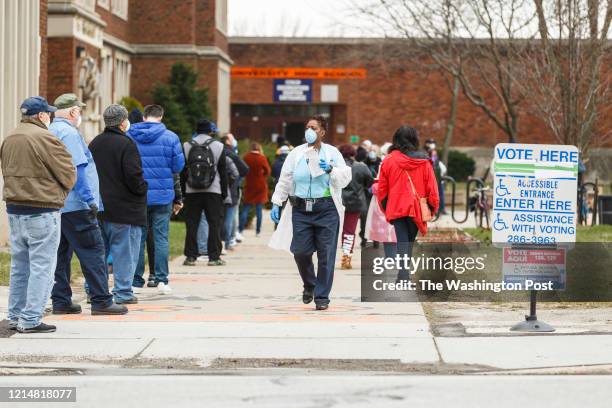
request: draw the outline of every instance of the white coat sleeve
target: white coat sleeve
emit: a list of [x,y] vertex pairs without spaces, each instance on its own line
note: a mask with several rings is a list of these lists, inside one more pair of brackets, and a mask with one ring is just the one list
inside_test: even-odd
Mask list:
[[342,156],[338,150],[334,147],[334,162],[333,169],[330,174],[330,183],[335,189],[340,190],[347,186],[351,181],[352,177],[352,173],[351,168],[347,166]]
[[281,206],[287,199],[293,188],[293,173],[295,166],[296,149],[294,149],[288,155],[282,167],[280,176],[271,199],[272,203]]

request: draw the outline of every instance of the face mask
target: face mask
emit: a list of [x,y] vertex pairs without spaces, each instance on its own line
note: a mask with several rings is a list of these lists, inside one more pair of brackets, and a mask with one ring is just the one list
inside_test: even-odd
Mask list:
[[369,160],[374,161],[375,161],[377,156],[376,157],[376,153],[371,151],[372,152],[368,152],[368,156]]
[[79,128],[82,122],[82,117],[79,115],[77,119],[75,127],[78,128]]
[[128,132],[128,131],[130,128],[131,124],[129,120],[126,120],[126,124],[127,123],[124,130],[123,129],[124,133]]
[[317,138],[317,136],[316,132],[312,129],[311,130],[310,128],[305,131],[305,137],[306,141],[308,144],[312,144],[316,142]]
[[239,147],[238,146],[238,143],[236,139],[233,139],[232,143],[232,147],[235,148]]

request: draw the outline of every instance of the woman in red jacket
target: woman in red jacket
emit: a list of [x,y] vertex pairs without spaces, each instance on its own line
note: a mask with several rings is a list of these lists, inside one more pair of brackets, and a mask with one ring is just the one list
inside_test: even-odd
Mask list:
[[249,167],[249,171],[246,177],[243,199],[243,208],[240,215],[239,232],[242,233],[246,225],[248,213],[254,204],[256,208],[256,216],[257,220],[256,227],[256,234],[258,237],[261,231],[262,219],[262,207],[268,200],[268,185],[267,178],[271,173],[271,168],[260,144],[258,143],[252,143],[251,147],[251,151],[244,155],[243,159]]
[[[419,150],[419,140],[417,130],[405,125],[395,132],[392,145],[389,149],[389,154],[382,163],[379,174],[378,201],[385,214],[386,218],[394,227],[397,239],[397,249],[400,256],[411,256],[412,246],[419,231],[425,236],[427,229],[427,224],[423,221],[419,201],[419,197],[425,197],[433,215],[438,211],[439,201],[436,178],[429,157]],[[410,276],[407,270],[399,270],[398,280],[409,280]]]

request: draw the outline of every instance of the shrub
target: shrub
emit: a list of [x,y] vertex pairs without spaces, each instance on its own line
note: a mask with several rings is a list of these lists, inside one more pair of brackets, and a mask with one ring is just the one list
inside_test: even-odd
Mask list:
[[137,109],[141,112],[142,112],[144,108],[141,102],[135,98],[127,96],[122,98],[118,103],[122,105],[126,108],[128,112],[132,112],[132,110]]
[[204,88],[198,88],[197,83],[198,75],[192,66],[184,63],[179,62],[172,65],[170,76],[167,84],[156,84],[153,90],[153,97],[154,103],[162,106],[165,112],[163,121],[167,127],[179,135],[182,141],[190,140],[196,128],[196,123],[198,119],[203,118],[211,119],[211,110],[208,101],[208,90]]
[[468,177],[473,175],[475,170],[475,161],[465,153],[455,150],[450,150],[448,158],[448,175],[452,177],[457,181],[466,181]]

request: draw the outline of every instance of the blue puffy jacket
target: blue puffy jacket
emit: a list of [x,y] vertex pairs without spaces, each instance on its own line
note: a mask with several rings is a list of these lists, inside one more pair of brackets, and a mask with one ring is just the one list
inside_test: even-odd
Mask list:
[[175,198],[173,173],[180,173],[186,163],[179,138],[162,123],[152,122],[141,122],[132,125],[127,134],[136,142],[141,158],[144,177],[148,184],[147,205],[166,205],[172,203]]

